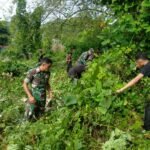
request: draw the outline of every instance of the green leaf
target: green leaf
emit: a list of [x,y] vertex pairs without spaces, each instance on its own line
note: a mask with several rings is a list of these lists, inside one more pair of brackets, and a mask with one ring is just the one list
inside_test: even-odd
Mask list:
[[108,39],[104,41],[100,44],[102,44],[104,46],[110,43],[110,39]]
[[70,106],[71,105],[77,104],[77,101],[76,96],[72,95],[68,94],[70,95],[68,95],[65,97],[64,98],[64,102],[66,106]]

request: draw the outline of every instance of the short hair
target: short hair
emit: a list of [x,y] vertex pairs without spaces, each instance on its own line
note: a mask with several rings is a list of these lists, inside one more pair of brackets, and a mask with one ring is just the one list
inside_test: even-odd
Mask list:
[[45,57],[40,60],[40,64],[44,64],[44,63],[48,64],[52,64],[54,62],[52,60],[47,57]]
[[140,59],[145,60],[149,60],[149,58],[147,54],[143,52],[139,52],[136,56],[135,58],[136,60]]

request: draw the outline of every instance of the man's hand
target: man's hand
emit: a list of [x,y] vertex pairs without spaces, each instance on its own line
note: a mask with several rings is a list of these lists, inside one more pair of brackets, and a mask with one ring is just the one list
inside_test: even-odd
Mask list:
[[29,97],[29,101],[31,104],[35,104],[36,102],[34,97],[32,96]]
[[122,89],[120,89],[115,92],[118,93],[118,94],[123,92],[125,90]]
[[26,93],[28,95],[29,103],[33,104],[36,103],[35,99],[32,95],[30,90],[28,86],[28,82],[27,84],[24,80],[23,86]]

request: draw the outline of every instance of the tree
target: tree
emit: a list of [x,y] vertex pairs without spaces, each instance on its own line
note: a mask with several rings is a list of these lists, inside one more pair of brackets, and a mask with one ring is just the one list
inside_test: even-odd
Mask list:
[[4,21],[0,21],[0,46],[4,46],[8,45],[9,39],[9,35],[8,22]]
[[28,15],[26,11],[26,1],[24,0],[17,0],[16,2],[17,4],[16,15],[12,17],[11,24],[11,29],[12,41],[12,45],[15,50],[20,54],[26,55],[24,56],[27,58],[29,58],[28,53],[29,50],[30,52],[30,40],[28,40],[29,27],[28,24]]
[[43,11],[43,7],[39,6],[40,7],[35,8],[34,12],[31,14],[30,13],[29,21],[30,25],[29,23],[30,29],[30,35],[32,39],[32,47],[33,45],[32,49],[34,50],[38,50],[37,49],[41,48],[41,39],[42,41],[41,32],[41,28],[40,30],[41,26],[41,23]]
[[[101,0],[98,4],[105,5],[111,9],[116,17],[119,24],[120,28],[124,33],[123,32],[124,37],[128,38],[129,41],[130,39],[130,45],[131,43],[136,45],[137,49],[144,49],[148,51],[149,51],[150,45],[149,46],[150,38],[150,15],[150,5],[149,0],[138,0],[134,1],[126,0],[127,1],[117,0],[114,1],[110,0]],[[97,1],[98,3],[98,0],[94,0]]]
[[13,49],[18,53],[22,55],[23,54],[28,60],[29,58],[29,53],[31,53],[40,48],[41,48],[41,35],[40,31],[42,14],[43,13],[43,9],[42,7],[38,7],[32,12],[34,13],[28,13],[26,10],[26,0],[17,0],[16,2],[17,4],[16,15],[12,17],[11,24],[12,45]]

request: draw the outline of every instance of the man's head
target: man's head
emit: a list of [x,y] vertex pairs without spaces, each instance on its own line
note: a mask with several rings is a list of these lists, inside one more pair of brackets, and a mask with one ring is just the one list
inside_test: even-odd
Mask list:
[[91,47],[88,51],[88,54],[91,55],[94,53],[94,49],[92,48]]
[[43,71],[48,71],[52,65],[52,60],[46,57],[45,57],[41,59],[40,64],[40,70]]
[[149,60],[149,59],[146,53],[138,53],[136,57],[136,64],[138,68],[140,68],[144,66]]

